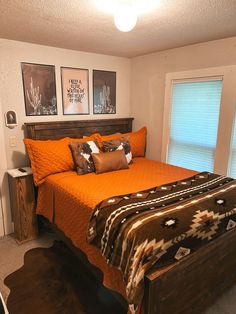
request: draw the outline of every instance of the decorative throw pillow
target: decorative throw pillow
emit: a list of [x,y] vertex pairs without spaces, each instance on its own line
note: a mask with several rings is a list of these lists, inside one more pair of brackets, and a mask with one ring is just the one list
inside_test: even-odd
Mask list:
[[93,153],[92,156],[94,162],[95,168],[95,172],[98,174],[106,172],[114,171],[118,170],[127,169],[129,168],[128,165],[124,152],[123,148],[122,150],[118,150],[109,152],[101,153]]
[[106,135],[105,136],[98,134],[96,135],[96,139],[98,143],[100,148],[102,148],[102,142],[123,137],[129,137],[131,147],[132,157],[141,157],[145,156],[146,142],[147,129],[148,128],[144,127],[137,131],[126,133],[119,135],[120,134]]
[[88,141],[82,143],[76,142],[72,142],[69,144],[77,173],[80,175],[96,171],[95,170],[92,155],[90,154],[95,153],[99,153],[99,149],[95,141]]
[[124,150],[126,159],[127,159],[127,163],[130,164],[132,161],[132,156],[130,142],[128,137],[121,137],[121,138],[109,140],[107,141],[103,141],[103,145],[102,150],[105,152],[110,152],[118,150]]
[[85,142],[90,140],[94,140],[94,136],[86,139],[78,138],[67,138],[69,137],[58,140],[41,140],[23,139],[28,153],[33,174],[35,186],[44,182],[46,177],[52,174],[59,173],[65,171],[69,171],[73,169],[74,165],[72,157],[71,152],[68,146],[70,142]]

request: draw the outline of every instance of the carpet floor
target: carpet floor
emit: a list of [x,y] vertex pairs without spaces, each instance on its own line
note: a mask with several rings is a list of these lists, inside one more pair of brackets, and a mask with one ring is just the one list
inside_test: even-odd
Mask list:
[[[54,242],[55,238],[51,235],[45,235],[38,239],[19,246],[15,243],[14,239],[10,237],[6,237],[0,240],[0,290],[7,303],[10,314],[81,314],[122,314],[125,312],[116,301],[104,287],[89,278],[83,268],[78,262],[78,260],[65,245],[58,241]],[[203,314],[236,314],[236,285],[220,298]]]

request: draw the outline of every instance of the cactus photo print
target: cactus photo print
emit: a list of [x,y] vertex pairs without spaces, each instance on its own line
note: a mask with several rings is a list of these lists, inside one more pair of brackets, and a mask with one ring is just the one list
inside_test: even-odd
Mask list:
[[116,112],[116,72],[106,71],[97,70],[93,70],[93,113],[96,114],[115,114]]
[[61,67],[62,94],[63,106],[63,115],[84,114],[89,114],[89,73],[88,69],[79,69],[75,68]]
[[25,103],[25,107],[26,115],[29,116],[54,115],[57,115],[57,102],[56,95],[55,72],[55,66],[51,65],[46,65],[26,63],[21,63],[22,67],[22,73],[24,93]]

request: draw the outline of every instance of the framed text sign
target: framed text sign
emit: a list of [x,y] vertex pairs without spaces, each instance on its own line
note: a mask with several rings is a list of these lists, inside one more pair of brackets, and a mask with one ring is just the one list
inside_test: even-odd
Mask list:
[[68,115],[89,114],[89,73],[88,69],[71,68],[65,67],[61,67],[62,94],[63,106],[63,114]]

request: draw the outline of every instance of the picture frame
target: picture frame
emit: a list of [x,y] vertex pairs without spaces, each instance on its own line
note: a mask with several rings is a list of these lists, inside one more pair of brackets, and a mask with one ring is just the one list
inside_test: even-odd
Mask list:
[[38,116],[53,115],[57,115],[57,107],[56,88],[55,69],[55,65],[48,65],[31,63],[21,62],[23,87],[25,104],[25,110],[26,116]]
[[90,114],[89,101],[89,69],[78,68],[66,67],[61,67],[61,75],[62,97],[63,115],[86,115]]
[[96,114],[116,114],[116,72],[111,71],[99,70],[93,70],[93,113]]
[[7,127],[12,128],[16,127],[18,125],[18,121],[17,114],[14,110],[10,110],[5,113],[5,123]]

